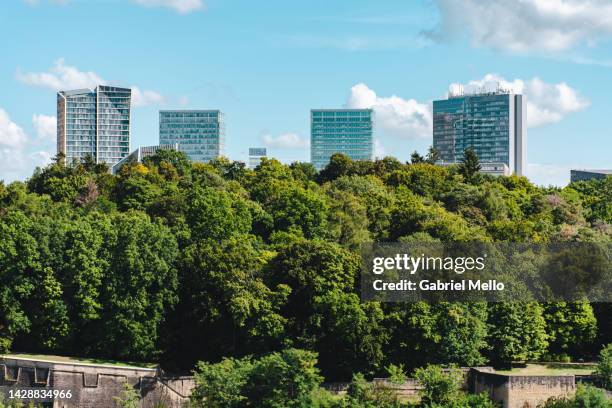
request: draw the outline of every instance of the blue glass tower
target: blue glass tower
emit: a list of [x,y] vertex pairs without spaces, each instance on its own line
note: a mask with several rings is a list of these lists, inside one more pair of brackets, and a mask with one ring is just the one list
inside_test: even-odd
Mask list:
[[83,89],[57,92],[57,151],[65,155],[67,162],[79,161],[87,155],[91,155],[97,164],[104,162],[112,166],[130,153],[130,119],[131,89],[101,85],[93,89]]
[[342,153],[354,160],[373,160],[373,111],[369,109],[312,109],[311,114],[311,163],[319,170],[325,167],[329,162],[330,157],[335,153]]
[[483,170],[492,169],[491,173],[497,173],[499,168],[507,166],[508,171],[520,175],[524,175],[526,143],[526,113],[523,95],[510,93],[502,90],[494,92],[470,95],[451,95],[447,100],[438,100],[433,102],[433,145],[440,154],[440,164],[447,164],[458,163],[463,157],[463,153],[467,148],[471,148],[475,151],[483,165]]
[[160,145],[171,145],[178,144],[179,150],[185,153],[193,161],[207,162],[222,155],[224,145],[225,131],[223,114],[218,110],[165,110],[160,112],[159,127],[159,141]]

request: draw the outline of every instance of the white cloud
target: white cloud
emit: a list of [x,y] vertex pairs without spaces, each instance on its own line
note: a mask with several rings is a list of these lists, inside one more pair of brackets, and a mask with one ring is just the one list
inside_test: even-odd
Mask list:
[[526,96],[527,104],[527,127],[536,127],[559,121],[568,114],[582,110],[589,106],[589,101],[584,98],[574,89],[565,83],[547,83],[536,77],[529,80],[517,79],[510,81],[496,74],[487,74],[481,79],[471,81],[463,85],[454,83],[450,85],[449,90],[455,90],[461,85],[467,93],[483,90],[494,90],[498,85],[517,93],[521,93]]
[[275,137],[275,136],[268,134],[263,135],[262,139],[265,145],[269,147],[275,148],[288,149],[294,149],[305,148],[309,147],[309,140],[302,137],[295,133],[284,133]]
[[387,152],[380,139],[375,139],[374,142],[374,157],[378,159],[381,159],[387,156]]
[[466,30],[474,45],[518,52],[525,52],[534,50],[557,51],[568,49],[581,44],[594,45],[598,40],[612,35],[612,3],[608,0],[524,0],[509,2],[505,0],[465,0],[461,1],[451,0],[436,0],[441,16],[441,21],[437,30],[430,34],[434,37],[456,37]]
[[134,3],[148,7],[163,7],[172,9],[177,12],[181,14],[186,14],[195,11],[200,10],[205,8],[205,3],[201,0],[132,0]]
[[27,137],[22,128],[12,121],[9,115],[4,109],[0,108],[0,147],[7,149],[19,149],[23,147],[27,141]]
[[32,174],[33,169],[37,166],[42,166],[49,162],[51,155],[49,152],[40,151],[32,153],[28,153],[26,149],[29,143],[28,136],[20,126],[11,120],[10,116],[4,109],[0,108],[0,179],[9,182],[18,179],[24,179]]
[[42,72],[38,73],[32,72],[22,72],[18,69],[16,76],[18,80],[28,85],[45,87],[55,91],[72,89],[93,88],[100,84],[105,85],[107,82],[94,72],[87,72],[79,71],[76,67],[65,65],[65,59],[61,58],[55,61],[54,65],[49,72]]
[[364,83],[359,83],[352,87],[350,95],[346,104],[347,108],[372,108],[375,112],[375,122],[376,126],[381,128],[392,135],[409,138],[422,138],[431,137],[432,131],[432,114],[430,105],[427,103],[420,103],[413,99],[404,99],[394,95],[390,97],[380,97]]
[[[78,89],[92,89],[99,85],[108,85],[110,82],[104,79],[99,75],[92,71],[80,71],[77,67],[66,65],[64,58],[58,58],[48,72],[23,72],[18,68],[16,75],[17,80],[28,85],[42,87],[50,89],[54,91]],[[162,103],[165,99],[162,95],[155,91],[149,90],[142,90],[136,86],[132,86],[132,102],[133,106],[143,106]]]
[[141,91],[138,87],[134,86],[130,89],[132,89],[132,104],[135,106],[144,106],[154,104],[158,104],[164,102],[164,97],[160,94],[154,91],[149,90]]
[[55,140],[57,134],[56,130],[57,126],[57,118],[54,116],[49,116],[41,114],[35,114],[32,118],[32,122],[33,126],[36,131],[38,137],[43,140],[51,141]]

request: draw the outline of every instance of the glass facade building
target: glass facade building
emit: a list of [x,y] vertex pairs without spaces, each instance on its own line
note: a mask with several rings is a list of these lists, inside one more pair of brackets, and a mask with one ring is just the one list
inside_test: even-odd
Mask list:
[[253,169],[255,169],[260,163],[262,158],[268,157],[267,156],[267,149],[264,147],[256,147],[252,148],[249,148],[249,157],[248,168]]
[[112,166],[129,154],[130,144],[131,89],[123,88],[101,85],[93,89],[83,89],[57,92],[57,151],[65,155],[67,162],[79,161],[88,154],[92,156],[97,164],[104,162]]
[[373,160],[373,123],[374,115],[372,109],[312,109],[311,114],[311,163],[319,170],[325,167],[329,162],[330,157],[335,153],[342,153],[354,160]]
[[219,110],[167,110],[159,112],[159,141],[160,145],[167,145],[178,144],[179,150],[185,153],[193,161],[207,162],[222,155],[225,137],[224,116]]
[[440,152],[440,164],[449,164],[458,163],[463,157],[463,151],[470,147],[475,151],[483,165],[483,172],[487,172],[487,168],[492,168],[491,174],[500,174],[500,166],[506,165],[510,172],[520,175],[524,175],[526,144],[526,106],[522,95],[498,91],[482,94],[452,96],[445,100],[433,101],[433,147]]

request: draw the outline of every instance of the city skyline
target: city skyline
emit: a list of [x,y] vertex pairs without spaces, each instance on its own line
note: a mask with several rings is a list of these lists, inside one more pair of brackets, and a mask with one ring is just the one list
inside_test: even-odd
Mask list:
[[[501,1],[483,3],[465,0],[460,11],[453,2],[428,0],[409,2],[391,1],[383,3],[355,2],[287,4],[273,0],[261,8],[249,2],[189,1],[140,2],[123,0],[109,2],[13,0],[0,4],[0,31],[6,38],[0,74],[0,179],[10,181],[30,176],[35,166],[45,164],[55,153],[55,91],[102,85],[132,87],[132,148],[157,144],[158,110],[219,109],[227,114],[227,147],[224,155],[247,163],[249,146],[266,146],[268,155],[284,162],[309,161],[309,110],[315,108],[372,108],[376,115],[375,156],[392,155],[405,162],[415,149],[423,155],[432,143],[432,101],[446,96],[447,90],[461,85],[467,90],[500,85],[527,96],[529,135],[526,175],[539,184],[562,184],[568,182],[570,168],[609,168],[612,143],[607,119],[610,103],[604,84],[611,70],[612,30],[604,16],[612,15],[612,8],[597,0],[578,10],[575,1],[565,0],[566,13],[562,15],[543,7],[540,0],[530,0],[505,10]],[[89,15],[112,21],[124,30],[89,30]],[[497,10],[506,13],[500,21],[488,21],[486,17]]]

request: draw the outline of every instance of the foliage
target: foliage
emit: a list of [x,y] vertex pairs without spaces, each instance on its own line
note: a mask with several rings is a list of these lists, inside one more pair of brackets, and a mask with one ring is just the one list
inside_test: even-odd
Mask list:
[[575,396],[571,398],[551,398],[539,407],[544,408],[612,408],[612,401],[608,400],[605,393],[601,390],[589,385],[586,386],[579,384]]
[[611,343],[604,347],[603,347],[599,354],[599,360],[594,374],[598,377],[598,381],[601,386],[609,390],[612,390],[612,343]]
[[497,405],[492,402],[486,393],[474,395],[465,393],[461,388],[463,381],[463,374],[457,369],[453,367],[444,370],[439,366],[429,365],[424,368],[420,368],[415,371],[415,377],[421,384],[424,388],[421,392],[421,400],[419,406],[425,408],[495,408]]
[[423,387],[421,394],[421,403],[425,406],[449,406],[461,396],[460,388],[462,380],[462,376],[461,372],[454,368],[449,369],[446,373],[440,366],[434,365],[429,365],[424,368],[419,368],[415,371],[414,376]]
[[372,382],[368,382],[363,375],[358,373],[354,375],[348,389],[347,394],[341,406],[348,408],[399,408],[402,406],[394,392],[383,385]]
[[288,349],[278,353],[272,353],[256,360],[246,358],[238,360],[232,359],[225,359],[216,364],[204,363],[199,363],[194,373],[195,377],[196,387],[191,397],[193,405],[197,407],[254,407],[269,408],[298,407],[309,406],[322,380],[316,367],[316,354],[302,350]]
[[[373,161],[355,161],[338,153],[320,173],[307,163],[285,164],[265,158],[254,171],[222,157],[209,163],[193,163],[181,152],[161,151],[139,163],[127,163],[116,176],[90,157],[70,164],[60,155],[44,169],[37,169],[27,182],[0,183],[0,349],[111,358],[160,361],[170,370],[191,370],[196,361],[239,361],[248,355],[252,365],[259,357],[292,347],[318,353],[318,367],[328,381],[349,381],[358,371],[368,378],[385,374],[385,366],[410,370],[431,363],[469,365],[565,355],[572,359],[591,358],[600,344],[611,343],[610,304],[569,303],[527,304],[436,303],[395,304],[360,301],[361,245],[370,242],[526,241],[539,243],[577,241],[609,244],[612,236],[612,178],[574,183],[562,189],[537,187],[523,177],[490,177],[478,173],[478,159],[467,152],[461,166],[435,166],[440,154],[431,148],[425,158],[415,154],[413,163],[403,163],[391,157]],[[361,380],[355,377],[353,407],[384,391],[363,389]],[[317,389],[312,405],[333,406],[335,400]],[[277,355],[265,370],[279,370],[287,362]],[[558,264],[549,265],[552,277]]]
[[488,343],[491,347],[490,353],[492,361],[501,362],[536,360],[546,352],[548,345],[546,329],[546,323],[543,316],[543,309],[539,303],[524,303],[500,302],[492,304],[489,308],[488,321],[489,331]]
[[592,344],[596,336],[597,330],[597,322],[594,315],[592,307],[588,302],[578,302],[572,303],[562,302],[546,303],[544,309],[544,317],[546,321],[550,343],[549,352],[552,354],[568,354],[571,356],[578,356],[580,350],[588,350]]
[[470,182],[474,181],[477,175],[481,168],[478,157],[474,150],[468,147],[464,152],[458,168],[460,174],[462,174],[467,181]]
[[140,408],[140,393],[132,386],[126,381],[123,385],[123,389],[120,395],[113,397],[118,405],[122,408]]

